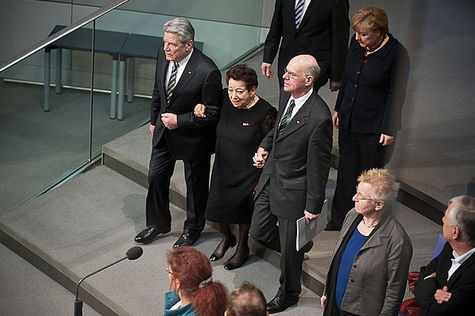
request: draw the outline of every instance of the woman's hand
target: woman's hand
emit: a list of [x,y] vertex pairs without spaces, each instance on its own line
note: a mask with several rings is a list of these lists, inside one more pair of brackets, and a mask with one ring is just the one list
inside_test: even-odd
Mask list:
[[194,109],[194,114],[195,116],[200,118],[204,118],[206,117],[205,112],[206,106],[203,104],[197,104]]
[[253,157],[254,166],[257,168],[263,168],[266,161],[268,157],[268,152],[264,149],[265,148],[259,147],[257,151]]
[[338,113],[339,112],[335,111],[332,117],[333,126],[336,128],[340,127],[339,126],[339,122]]
[[387,146],[393,143],[395,138],[396,137],[385,134],[381,134],[379,142],[383,146]]
[[321,306],[323,310],[325,308],[325,304],[327,297],[324,295],[322,295],[321,300]]

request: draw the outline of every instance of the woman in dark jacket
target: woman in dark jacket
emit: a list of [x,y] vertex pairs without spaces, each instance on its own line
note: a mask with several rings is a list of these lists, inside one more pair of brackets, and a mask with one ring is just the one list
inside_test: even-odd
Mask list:
[[339,163],[337,185],[332,207],[332,218],[328,225],[326,230],[340,230],[346,212],[352,207],[351,197],[355,194],[356,179],[361,172],[373,168],[381,168],[389,161],[397,131],[400,129],[401,111],[405,96],[408,68],[408,55],[405,47],[388,32],[388,19],[384,10],[374,7],[368,7],[358,11],[352,19],[352,28],[356,31],[350,43],[347,59],[333,117],[333,125],[339,129]]

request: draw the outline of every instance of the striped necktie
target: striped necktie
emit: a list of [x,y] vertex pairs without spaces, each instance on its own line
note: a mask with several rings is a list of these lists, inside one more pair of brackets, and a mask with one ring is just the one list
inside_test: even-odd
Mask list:
[[296,29],[298,29],[302,20],[305,0],[298,0],[298,1],[295,8],[295,25]]
[[170,101],[171,97],[172,97],[175,86],[176,86],[177,70],[179,66],[180,65],[176,62],[174,62],[173,65],[172,71],[168,82],[168,86],[166,92],[167,102],[169,105]]
[[295,103],[294,99],[292,99],[287,110],[283,116],[280,122],[278,129],[278,136],[280,136],[284,130],[287,124],[290,122],[292,115],[293,110],[296,104]]

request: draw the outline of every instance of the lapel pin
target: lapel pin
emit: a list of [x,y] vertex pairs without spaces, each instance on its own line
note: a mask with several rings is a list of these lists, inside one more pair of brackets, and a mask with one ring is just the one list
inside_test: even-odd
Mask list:
[[192,72],[191,71],[187,72],[191,75]]
[[300,124],[300,121],[298,120],[295,122],[298,124]]
[[245,126],[249,126],[249,123],[247,122],[243,122],[242,125]]

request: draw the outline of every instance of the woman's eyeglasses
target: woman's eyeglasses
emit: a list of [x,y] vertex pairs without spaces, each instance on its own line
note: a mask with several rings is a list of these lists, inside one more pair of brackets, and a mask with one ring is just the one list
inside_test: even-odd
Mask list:
[[353,198],[356,200],[361,201],[371,201],[375,200],[375,199],[363,197],[359,191],[358,193],[358,187],[356,187],[356,193]]

